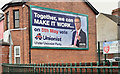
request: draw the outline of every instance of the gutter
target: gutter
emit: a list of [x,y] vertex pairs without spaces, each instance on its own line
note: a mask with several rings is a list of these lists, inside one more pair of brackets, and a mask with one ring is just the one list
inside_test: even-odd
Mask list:
[[[13,2],[10,2],[6,4],[0,9],[3,11],[5,11],[8,7],[19,6],[25,4],[27,2],[17,2],[11,3]],[[100,13],[90,4],[91,3],[87,1],[89,0],[82,0],[92,9],[90,10],[94,10],[92,11],[97,15]]]
[[[31,28],[30,23],[30,6],[26,4],[25,4],[28,8],[28,19],[29,23],[28,21],[29,29],[29,62],[31,65],[31,39],[30,41],[31,37],[30,32],[30,26]],[[27,23],[26,22],[26,24],[27,24]]]
[[0,23],[5,17],[6,16],[1,16],[3,17],[0,17]]
[[10,44],[3,41],[3,39],[0,39],[0,46],[10,46]]
[[27,2],[13,2],[15,3],[10,2],[6,4],[0,9],[3,11],[5,11],[7,8],[15,6],[20,6],[26,3]]
[[90,2],[87,1],[89,0],[83,0],[91,9],[97,16],[99,13],[90,3]]

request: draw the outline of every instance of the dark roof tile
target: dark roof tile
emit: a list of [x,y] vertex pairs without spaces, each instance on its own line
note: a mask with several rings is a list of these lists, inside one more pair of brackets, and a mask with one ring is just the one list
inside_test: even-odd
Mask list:
[[110,15],[111,14],[100,13],[104,15],[113,21],[118,24],[120,19],[120,16]]

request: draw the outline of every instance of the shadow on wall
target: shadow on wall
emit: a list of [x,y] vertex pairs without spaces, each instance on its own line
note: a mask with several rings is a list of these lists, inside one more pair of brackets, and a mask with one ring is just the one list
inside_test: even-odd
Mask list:
[[120,8],[120,0],[118,3],[118,8]]

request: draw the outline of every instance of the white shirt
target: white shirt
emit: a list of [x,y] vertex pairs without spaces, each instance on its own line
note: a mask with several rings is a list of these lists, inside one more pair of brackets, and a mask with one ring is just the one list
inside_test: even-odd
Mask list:
[[81,30],[81,27],[79,30],[75,30],[78,31],[78,36]]

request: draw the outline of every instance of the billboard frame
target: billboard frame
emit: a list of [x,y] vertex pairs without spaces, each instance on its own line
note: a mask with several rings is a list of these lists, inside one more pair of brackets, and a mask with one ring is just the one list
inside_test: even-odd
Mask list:
[[[103,54],[116,54],[120,53],[119,50],[119,46],[120,40],[114,40],[116,41],[111,41],[103,42]],[[105,51],[104,48],[106,49],[106,47],[108,51]],[[114,45],[117,44],[119,45]],[[118,50],[116,49],[118,48]],[[113,49],[113,47],[114,47],[114,48]],[[116,47],[116,48],[115,49],[115,47]],[[117,53],[116,51],[117,50]]]
[[[88,26],[88,15],[84,14],[77,13],[66,11],[59,10],[55,9],[42,7],[31,5],[30,6],[30,47],[33,49],[66,49],[70,50],[68,49],[75,50],[88,50],[89,48],[89,32],[88,29],[89,31]],[[32,46],[32,8],[39,8],[39,9],[52,11],[64,13],[78,15],[85,16],[87,19],[87,48],[81,48],[67,47],[44,47],[40,46],[42,47],[38,47],[34,46],[36,47]]]

